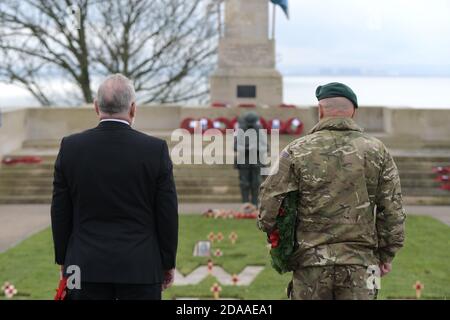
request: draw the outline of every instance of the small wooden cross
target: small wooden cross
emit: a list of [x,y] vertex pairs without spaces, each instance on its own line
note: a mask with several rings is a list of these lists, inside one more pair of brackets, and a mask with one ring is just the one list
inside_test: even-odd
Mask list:
[[218,283],[216,283],[210,288],[212,289],[210,289],[213,294],[214,299],[217,300],[220,298],[220,293],[222,290],[222,289]]
[[213,243],[215,241],[216,237],[214,233],[212,232],[210,232],[208,236],[208,240],[212,242]]
[[207,265],[208,273],[211,274],[213,269],[213,267],[214,265],[212,260],[210,259],[209,258]]
[[237,233],[233,231],[229,236],[229,239],[233,245],[235,244],[238,238],[238,237]]
[[7,282],[6,282],[2,288],[3,291],[6,298],[10,299],[14,297],[18,292],[14,285]]
[[231,278],[233,285],[237,285],[237,284],[239,281],[239,279],[237,275],[235,274],[232,275],[232,280]]
[[216,237],[217,241],[220,242],[224,239],[224,237],[222,233],[223,232],[219,232]]
[[424,288],[424,286],[420,281],[416,281],[416,282],[413,286],[414,290],[415,288],[416,294],[416,299],[420,299],[421,297],[421,292]]

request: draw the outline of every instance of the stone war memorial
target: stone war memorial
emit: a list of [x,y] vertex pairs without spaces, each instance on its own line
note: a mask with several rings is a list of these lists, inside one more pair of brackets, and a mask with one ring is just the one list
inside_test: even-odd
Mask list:
[[[227,0],[214,2],[217,47],[215,65],[208,78],[209,96],[207,103],[138,103],[133,129],[166,141],[173,164],[173,171],[178,200],[179,222],[178,254],[173,286],[163,292],[163,299],[218,299],[247,300],[287,299],[286,288],[292,277],[291,273],[279,274],[272,268],[270,256],[271,247],[265,234],[256,228],[260,203],[243,203],[239,174],[234,164],[236,152],[234,138],[243,118],[249,113],[257,113],[260,127],[266,130],[270,166],[278,162],[283,149],[296,139],[306,136],[319,120],[318,106],[285,101],[286,91],[284,75],[278,65],[276,27],[285,16],[282,10],[289,1],[247,0]],[[59,268],[54,263],[50,211],[53,190],[54,166],[62,138],[97,126],[98,120],[92,102],[73,107],[57,105],[41,107],[2,107],[0,122],[0,282],[0,299],[52,300],[59,281]],[[360,98],[354,121],[368,134],[382,141],[392,155],[399,172],[404,209],[406,213],[406,241],[393,262],[393,271],[382,279],[377,299],[450,299],[450,260],[448,252],[450,217],[450,108],[412,108],[368,105]],[[297,18],[291,13],[287,26]],[[301,42],[302,38],[292,38],[291,42]]]

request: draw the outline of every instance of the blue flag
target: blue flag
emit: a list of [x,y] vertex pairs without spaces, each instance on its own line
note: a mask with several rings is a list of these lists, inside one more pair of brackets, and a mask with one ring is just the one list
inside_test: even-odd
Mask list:
[[272,3],[276,5],[278,5],[282,8],[288,19],[289,19],[289,11],[288,0],[271,0]]

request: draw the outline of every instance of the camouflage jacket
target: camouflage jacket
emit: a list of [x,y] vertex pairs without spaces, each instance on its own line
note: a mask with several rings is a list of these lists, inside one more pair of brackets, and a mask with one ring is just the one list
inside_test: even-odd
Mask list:
[[298,247],[291,259],[295,267],[347,264],[369,265],[381,262],[390,262],[403,244],[405,215],[402,204],[402,196],[398,171],[393,159],[382,142],[368,135],[350,118],[327,118],[320,121],[309,134],[290,143],[281,153],[278,164],[278,171],[268,177],[261,186],[260,199],[260,214],[258,218],[259,229],[270,233],[275,227],[276,216],[284,196],[291,191],[299,191],[297,228],[296,235]]

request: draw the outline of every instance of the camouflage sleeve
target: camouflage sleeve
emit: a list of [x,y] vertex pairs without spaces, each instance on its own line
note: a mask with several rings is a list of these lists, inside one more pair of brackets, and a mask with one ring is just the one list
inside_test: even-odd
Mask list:
[[386,263],[392,261],[396,252],[403,246],[404,238],[404,222],[406,217],[403,207],[400,180],[397,167],[392,157],[386,149],[385,155],[379,180],[376,203],[377,207],[376,225],[378,240],[378,249],[377,254],[381,262]]
[[275,169],[266,179],[262,184],[260,190],[260,204],[258,220],[258,227],[263,231],[269,233],[274,229],[278,212],[283,200],[287,193],[298,190],[298,183],[291,156],[287,148],[282,151],[278,161],[274,167]]

